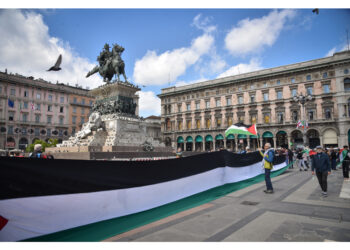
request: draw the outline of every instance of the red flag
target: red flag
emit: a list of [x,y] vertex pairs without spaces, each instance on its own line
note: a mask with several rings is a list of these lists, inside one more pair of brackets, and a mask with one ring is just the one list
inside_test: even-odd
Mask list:
[[0,217],[0,230],[1,232],[2,228],[4,228],[8,221],[7,219],[1,216]]
[[247,131],[255,135],[257,135],[256,124],[254,124],[246,130],[249,130]]

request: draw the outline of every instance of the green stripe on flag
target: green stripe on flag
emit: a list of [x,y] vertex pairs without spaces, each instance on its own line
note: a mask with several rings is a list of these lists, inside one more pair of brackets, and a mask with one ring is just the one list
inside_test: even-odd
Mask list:
[[[25,240],[25,242],[90,242],[101,241],[106,239],[142,226],[167,217],[180,212],[209,202],[233,192],[247,187],[260,182],[264,181],[264,174],[242,181],[223,185],[188,197],[165,205],[141,212],[125,216],[98,222],[58,232]],[[271,173],[271,177],[275,177],[283,173],[292,163],[291,164],[281,169]]]

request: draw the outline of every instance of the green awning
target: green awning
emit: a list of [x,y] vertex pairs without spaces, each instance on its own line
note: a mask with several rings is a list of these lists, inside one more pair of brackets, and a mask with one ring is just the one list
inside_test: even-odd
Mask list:
[[233,134],[229,134],[226,139],[229,140],[233,139],[232,140],[235,138]]
[[193,138],[190,136],[189,135],[186,139],[186,142],[190,143],[193,142]]
[[218,140],[224,140],[224,137],[220,134],[216,136],[215,139]]
[[263,133],[262,137],[265,138],[273,138],[273,134],[271,132],[267,131]]
[[258,136],[254,135],[250,135],[250,138],[253,139],[257,139],[259,135]]
[[208,135],[205,137],[205,141],[208,142],[213,141],[213,139],[211,135]]
[[195,141],[196,142],[203,142],[203,140],[202,136],[196,136]]
[[184,143],[184,140],[182,136],[180,136],[179,138],[178,136],[177,143]]
[[247,137],[247,135],[241,134],[239,134],[237,138],[240,139],[246,139]]
[[276,134],[288,134],[284,131],[280,131]]

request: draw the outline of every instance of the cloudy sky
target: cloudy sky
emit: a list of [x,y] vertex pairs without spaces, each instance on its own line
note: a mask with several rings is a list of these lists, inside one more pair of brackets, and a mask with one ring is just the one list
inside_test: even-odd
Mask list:
[[[105,43],[118,43],[126,49],[121,56],[125,62],[126,74],[130,82],[143,87],[140,93],[140,116],[160,115],[160,100],[156,95],[160,93],[162,88],[177,86],[268,68],[330,56],[339,51],[347,49],[347,28],[350,33],[350,9],[320,9],[319,16],[312,12],[312,8],[287,8],[251,9],[237,8],[213,9],[209,8],[201,9],[134,9],[76,9],[48,8],[44,9],[4,8],[0,9],[0,70],[48,80],[54,83],[61,82],[73,85],[78,84],[91,89],[103,84],[101,77],[96,74],[85,79],[85,74],[97,64],[96,59]],[[46,72],[48,68],[54,64],[59,54],[63,55],[62,70],[58,72]]]

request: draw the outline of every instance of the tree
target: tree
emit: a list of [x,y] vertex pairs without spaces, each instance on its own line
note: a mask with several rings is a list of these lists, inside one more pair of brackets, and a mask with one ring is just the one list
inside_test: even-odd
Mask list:
[[42,151],[44,152],[46,147],[56,147],[56,146],[58,142],[58,140],[56,139],[49,139],[48,142],[42,141],[44,140],[37,140],[39,139],[35,140],[33,144],[28,145],[26,149],[26,152],[33,152],[34,150],[34,146],[37,144],[41,144],[42,146]]

